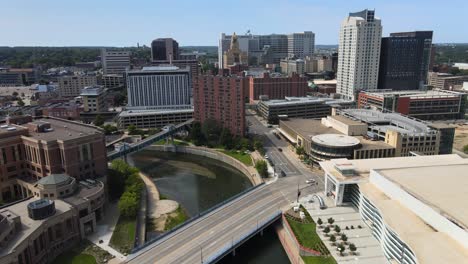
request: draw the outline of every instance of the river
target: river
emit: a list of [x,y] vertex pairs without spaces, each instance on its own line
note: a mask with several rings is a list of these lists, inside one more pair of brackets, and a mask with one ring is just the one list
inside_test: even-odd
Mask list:
[[[146,149],[131,155],[131,158],[135,166],[154,179],[160,193],[168,198],[179,202],[190,216],[194,216],[253,186],[247,177],[233,167],[215,160],[194,155],[158,151]],[[229,256],[219,262],[225,264],[238,263],[277,264],[290,263],[273,229],[268,227],[263,236],[257,236],[253,238],[239,248],[235,257]]]

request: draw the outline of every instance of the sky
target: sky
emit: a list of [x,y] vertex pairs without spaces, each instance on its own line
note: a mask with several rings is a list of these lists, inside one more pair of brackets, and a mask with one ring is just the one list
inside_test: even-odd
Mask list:
[[242,34],[249,30],[254,34],[286,33],[312,31],[316,34],[316,44],[337,44],[340,24],[349,13],[367,9],[375,9],[376,15],[382,19],[383,37],[392,32],[422,30],[434,30],[433,43],[468,43],[468,0],[437,1],[433,0],[241,0],[232,1],[218,0],[135,0],[131,1],[111,0],[0,0],[0,46],[113,46],[120,47],[142,45],[150,45],[151,40],[162,37],[171,37],[177,40],[180,46],[216,46],[221,32]]

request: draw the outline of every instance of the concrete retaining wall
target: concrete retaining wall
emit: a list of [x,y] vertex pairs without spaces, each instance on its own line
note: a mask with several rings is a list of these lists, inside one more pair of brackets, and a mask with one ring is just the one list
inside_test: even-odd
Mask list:
[[231,166],[237,169],[243,173],[251,182],[255,186],[263,183],[261,178],[253,167],[248,167],[243,163],[232,157],[215,150],[207,148],[201,147],[182,146],[168,145],[156,145],[149,147],[154,150],[170,152],[183,153],[201,156],[207,157],[213,159],[218,160]]

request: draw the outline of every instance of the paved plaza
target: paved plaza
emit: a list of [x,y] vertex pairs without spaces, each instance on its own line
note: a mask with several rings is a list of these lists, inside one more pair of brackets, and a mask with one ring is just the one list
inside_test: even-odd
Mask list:
[[[333,224],[340,226],[341,232],[347,235],[349,243],[354,243],[357,248],[357,255],[351,255],[347,248],[343,257],[342,255],[341,257],[335,246],[332,246],[329,237],[325,237],[321,229],[317,229],[319,235],[338,263],[349,264],[349,263],[370,264],[388,263],[388,262],[384,255],[378,240],[372,236],[371,231],[367,225],[362,220],[359,213],[355,207],[349,206],[345,206],[335,207],[331,199],[330,199],[321,194],[320,195],[324,200],[328,207],[329,208],[323,210],[319,209],[319,204],[315,198],[311,203],[312,195],[308,195],[300,199],[301,204],[305,207],[316,223],[318,218],[321,218],[324,223],[326,223],[328,218],[332,217],[336,222]],[[345,230],[346,226],[350,227],[354,225],[354,229]],[[361,229],[357,228],[360,224]],[[336,241],[340,241],[338,237]]]

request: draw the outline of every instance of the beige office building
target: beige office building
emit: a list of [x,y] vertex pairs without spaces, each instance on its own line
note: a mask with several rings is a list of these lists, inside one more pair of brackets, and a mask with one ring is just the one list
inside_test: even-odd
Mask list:
[[82,89],[88,86],[92,86],[97,85],[97,77],[89,75],[75,75],[73,76],[64,76],[58,78],[58,89],[60,97],[75,97],[80,95]]

